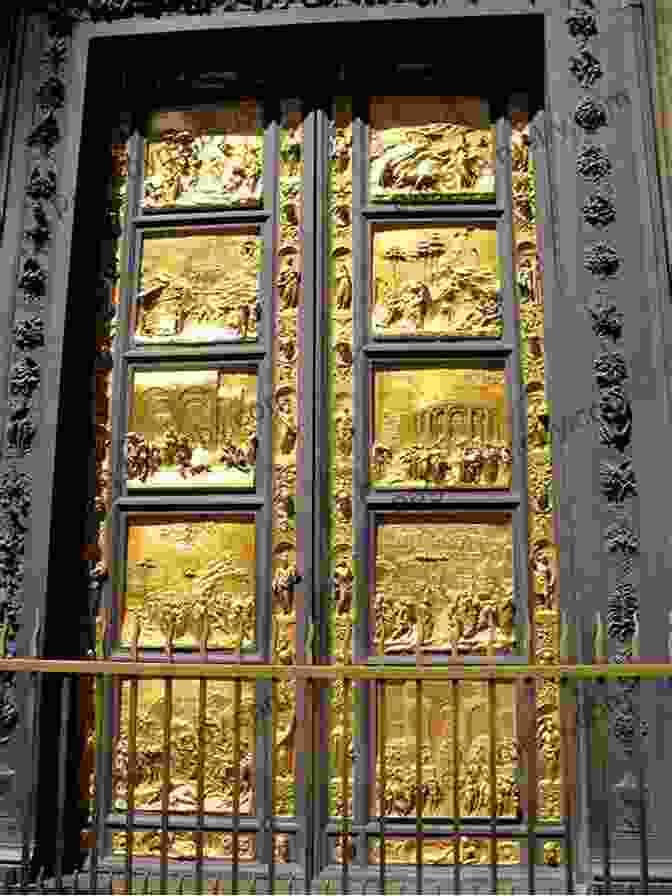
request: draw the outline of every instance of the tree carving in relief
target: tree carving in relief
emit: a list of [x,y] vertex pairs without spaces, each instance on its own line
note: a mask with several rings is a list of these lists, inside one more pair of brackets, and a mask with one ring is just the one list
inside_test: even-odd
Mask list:
[[372,317],[374,330],[381,335],[435,333],[493,336],[500,335],[502,321],[498,277],[496,269],[496,238],[493,231],[471,227],[464,228],[448,227],[439,232],[415,228],[395,231],[382,231],[374,236],[373,304]]

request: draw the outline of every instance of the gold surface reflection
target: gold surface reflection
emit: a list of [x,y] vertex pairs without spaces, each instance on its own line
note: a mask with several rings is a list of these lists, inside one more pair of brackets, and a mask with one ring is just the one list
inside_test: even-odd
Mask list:
[[[459,837],[459,862],[463,865],[488,865],[491,860],[491,852],[490,841],[483,838]],[[456,860],[454,842],[449,839],[445,840],[425,838],[423,842],[423,861],[428,865],[453,865]],[[412,839],[388,838],[385,849],[385,862],[391,864],[415,864],[417,852],[416,841]],[[520,865],[520,846],[514,841],[497,841],[497,865]],[[374,865],[380,864],[381,852],[380,847],[376,842],[369,848],[369,862]]]
[[[189,832],[177,832],[173,831],[168,833],[167,842],[167,855],[169,859],[181,860],[180,868],[181,876],[185,873],[195,873],[195,869],[191,869],[183,864],[185,860],[196,859],[197,851],[197,834]],[[203,838],[203,854],[206,859],[220,859],[231,861],[234,853],[234,842],[231,834],[217,833],[204,833]],[[160,831],[135,831],[133,842],[133,853],[135,857],[158,857],[161,853],[161,835]],[[256,861],[256,834],[240,834],[238,844],[238,859],[240,863],[250,863]],[[119,832],[112,835],[112,847],[113,855],[126,856],[126,832]],[[114,892],[127,892],[126,890],[115,888]],[[214,888],[205,892],[215,892]]]
[[253,487],[257,448],[256,404],[256,376],[213,369],[185,371],[135,371],[133,378],[133,397],[126,451],[129,488],[222,487],[236,488]]
[[437,333],[450,335],[499,336],[502,330],[502,316],[500,306],[496,232],[493,228],[461,227],[423,228],[408,227],[380,230],[374,234],[373,247],[372,318],[374,332],[383,335]]
[[[233,810],[235,774],[233,740],[235,708],[233,683],[207,682],[205,721],[203,729],[204,795],[204,811],[208,813],[231,814]],[[198,813],[199,723],[199,683],[189,681],[174,681],[172,685],[172,713],[171,720],[169,808],[170,813]],[[138,684],[138,709],[136,727],[136,785],[134,789],[134,804],[137,811],[161,813],[163,796],[164,722],[166,701],[163,681],[146,680]],[[243,682],[241,691],[240,732],[240,815],[252,815],[255,810],[255,696],[253,686]],[[113,775],[115,811],[126,811],[128,796],[130,685],[126,681],[121,694],[120,730],[115,743]]]
[[[516,783],[518,760],[514,723],[514,691],[511,685],[497,685],[495,692],[495,792],[493,801],[490,786],[490,751],[491,741],[487,684],[466,681],[459,685],[456,700],[451,686],[444,683],[424,682],[421,696],[420,741],[418,745],[417,688],[415,683],[386,686],[385,718],[385,793],[381,793],[381,763],[378,755],[377,782],[373,796],[373,812],[380,815],[381,809],[387,817],[415,817],[418,809],[416,766],[419,750],[422,770],[422,813],[425,818],[453,818],[456,806],[461,819],[490,817],[492,808],[497,818],[516,819],[520,806],[520,794]],[[423,843],[423,860],[429,864],[453,863],[454,859],[452,842],[431,839]],[[393,863],[415,863],[415,840],[393,839],[386,844],[386,861]],[[504,863],[518,861],[517,853],[508,851],[508,842],[499,846]],[[371,862],[380,862],[380,848],[373,843]],[[471,854],[469,838],[463,838],[462,850],[465,857]],[[458,730],[458,742],[453,741]]]
[[509,408],[506,397],[505,376],[503,370],[431,368],[377,371],[374,384],[375,424],[371,466],[373,483],[375,487],[424,488],[500,489],[510,487],[512,463]]
[[461,198],[492,200],[495,192],[494,163],[494,135],[487,102],[477,97],[409,96],[373,96],[370,103],[370,195],[374,201],[438,201]]
[[262,194],[263,139],[260,121],[260,110],[255,100],[244,100],[219,106],[215,109],[165,111],[157,114],[150,123],[145,155],[144,208],[214,205],[252,207],[261,205]]
[[255,641],[255,527],[253,522],[210,520],[129,524],[127,547],[127,577],[121,641],[126,647],[134,637],[135,626],[139,626],[138,647],[163,648],[170,637],[174,647],[197,648],[200,644],[204,614],[209,623],[208,647],[236,650],[242,638],[242,647],[252,647]]
[[493,641],[496,652],[510,652],[515,640],[512,565],[512,531],[510,522],[482,522],[464,521],[418,522],[410,518],[406,523],[385,523],[377,529],[375,620],[376,645],[386,653],[413,652],[420,646],[424,649],[450,651],[455,645],[461,653],[478,654],[487,651]]
[[143,242],[140,291],[138,295],[134,335],[136,342],[208,342],[256,338],[262,241],[254,232],[196,233],[177,235],[173,233],[145,235]]

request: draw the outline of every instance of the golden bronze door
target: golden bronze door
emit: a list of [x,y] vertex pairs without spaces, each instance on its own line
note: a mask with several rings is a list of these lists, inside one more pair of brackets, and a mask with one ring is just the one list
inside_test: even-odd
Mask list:
[[[528,154],[524,98],[394,92],[414,82],[387,80],[385,93],[289,101],[266,90],[199,106],[158,108],[117,154],[116,192],[125,234],[118,251],[122,275],[112,329],[114,365],[101,376],[97,412],[101,427],[110,427],[110,450],[98,457],[104,552],[112,576],[105,592],[105,654],[153,661],[303,665],[312,663],[443,664],[455,658],[553,656],[556,604],[543,343],[543,297],[537,259],[534,177]],[[110,855],[126,852],[128,799],[144,826],[132,834],[135,856],[156,856],[161,841],[176,862],[201,856],[224,865],[233,859],[234,764],[240,767],[238,859],[253,870],[274,861],[311,877],[344,860],[375,873],[382,847],[370,824],[382,816],[395,836],[386,846],[386,863],[412,863],[403,826],[418,810],[407,770],[420,748],[427,788],[421,813],[437,826],[424,858],[438,867],[453,863],[452,818],[516,820],[520,809],[514,688],[500,687],[493,711],[485,684],[424,685],[420,726],[414,694],[405,684],[390,686],[383,704],[369,685],[353,685],[352,718],[344,726],[342,685],[314,700],[300,684],[276,685],[273,741],[265,724],[271,704],[271,684],[208,683],[205,703],[197,682],[145,683],[111,694],[107,736],[114,746],[107,800]],[[549,687],[540,699],[544,745],[539,814],[558,816],[557,694]],[[344,847],[337,821],[344,813],[342,769],[352,762],[347,814],[359,828]],[[491,861],[488,841],[467,835],[460,842],[464,864]],[[169,730],[174,755],[169,770],[160,771],[159,746]],[[513,841],[497,843],[499,862],[518,862],[520,848]],[[497,724],[496,758],[490,756],[488,725],[494,710]],[[133,794],[128,789],[129,740],[136,758]],[[195,812],[202,802],[208,822],[196,838]],[[488,770],[495,762],[496,793],[489,791]],[[205,756],[201,785],[196,781],[197,756]]]

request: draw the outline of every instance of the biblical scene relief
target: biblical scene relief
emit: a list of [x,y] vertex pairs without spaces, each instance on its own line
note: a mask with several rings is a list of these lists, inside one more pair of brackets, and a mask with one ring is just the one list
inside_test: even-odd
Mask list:
[[501,489],[510,487],[512,458],[511,449],[510,420],[504,372],[496,369],[431,368],[379,371],[375,374],[374,441],[371,460],[372,484],[379,488],[420,488]]
[[126,554],[127,573],[121,637],[122,647],[137,643],[140,648],[173,648],[201,649],[203,636],[207,632],[207,648],[233,650],[255,646],[255,637],[255,527],[252,521],[199,520],[195,521],[136,523],[129,524]]
[[373,248],[372,321],[374,333],[381,335],[399,335],[436,334],[478,336],[501,336],[502,314],[499,286],[496,231],[492,227],[437,227],[432,229],[412,227],[379,230],[374,234]]
[[261,311],[260,275],[262,242],[255,232],[211,232],[203,232],[178,235],[174,232],[148,235],[143,238],[140,289],[137,298],[134,336],[136,343],[169,342],[208,342],[255,339]]
[[231,373],[221,368],[186,371],[136,371],[133,376],[133,391],[129,430],[126,439],[126,462],[129,488],[223,487],[232,488],[253,488],[257,449],[256,376],[252,374]]
[[[256,810],[255,759],[255,698],[253,685],[242,683],[241,691],[240,716],[235,718],[234,684],[211,682],[207,684],[204,727],[199,726],[199,686],[197,682],[175,681],[172,686],[171,714],[169,812],[195,815],[199,812],[198,775],[199,754],[203,756],[204,772],[203,808],[205,813],[232,815],[234,807],[235,776],[233,732],[237,723],[240,727],[240,766],[239,813],[244,816],[253,815]],[[138,710],[136,724],[136,785],[134,789],[135,811],[161,813],[163,801],[164,714],[167,708],[163,681],[141,681],[138,686]],[[116,811],[125,812],[128,802],[129,740],[129,684],[125,683],[122,690],[119,732],[115,740],[113,768],[113,806]],[[169,857],[180,858],[195,857],[195,836],[191,833],[169,832]],[[162,835],[160,831],[135,831],[133,848],[137,855],[159,855]],[[204,854],[209,857],[231,857],[233,849],[231,834],[207,834],[204,839]],[[240,839],[240,859],[245,862],[254,858],[254,836],[242,835]],[[116,849],[123,848],[124,839],[117,838]]]
[[453,199],[477,199],[493,201],[495,189],[495,141],[487,102],[476,97],[402,96],[374,96],[370,103],[370,196],[375,201],[443,201]]
[[244,100],[212,109],[165,111],[157,114],[149,124],[149,134],[145,152],[144,205],[146,209],[186,206],[259,207],[262,202],[263,138],[259,108],[256,100]]
[[512,563],[512,532],[510,522],[498,523],[463,521],[457,518],[449,521],[419,523],[409,518],[407,522],[382,524],[377,530],[376,589],[373,610],[377,650],[386,654],[414,652],[420,647],[424,650],[458,651],[465,654],[482,654],[493,648],[498,653],[510,653],[515,641]]
[[[386,687],[385,774],[385,791],[382,795],[379,783],[375,788],[372,812],[379,815],[382,798],[384,815],[391,817],[415,817],[418,807],[416,776],[417,751],[419,747],[422,767],[421,802],[423,817],[453,818],[456,809],[462,819],[490,817],[492,809],[497,818],[516,819],[520,810],[520,797],[516,777],[518,758],[514,726],[514,693],[511,685],[498,685],[496,689],[495,728],[495,793],[490,791],[490,736],[487,686],[480,683],[461,682],[458,692],[458,719],[454,718],[453,694],[444,684],[424,682],[422,696],[421,743],[417,744],[416,685],[411,683]],[[424,840],[423,859],[429,864],[451,864],[454,860],[452,841]],[[415,863],[416,842],[412,839],[387,842],[385,860],[396,863]],[[460,858],[466,863],[490,862],[489,845],[461,837]],[[515,843],[503,842],[498,845],[498,859],[504,863],[519,862],[519,851]],[[372,840],[371,862],[380,862],[379,844]],[[377,782],[381,780],[379,755],[377,765]],[[459,734],[457,744],[453,741],[456,728]]]

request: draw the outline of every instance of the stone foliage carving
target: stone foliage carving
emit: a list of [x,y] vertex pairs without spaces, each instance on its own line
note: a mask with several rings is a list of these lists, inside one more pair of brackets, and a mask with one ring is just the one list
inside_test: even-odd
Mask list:
[[12,396],[20,396],[27,400],[31,398],[33,394],[40,384],[41,374],[39,365],[31,357],[27,357],[13,364],[10,374],[10,382],[9,389]]
[[623,313],[618,310],[617,306],[603,295],[598,293],[596,299],[587,307],[591,318],[591,324],[594,334],[601,338],[610,340],[614,342],[620,339],[622,333],[623,323]]
[[587,180],[596,182],[608,176],[612,170],[612,164],[608,156],[605,151],[601,146],[593,144],[587,144],[578,152],[576,165],[578,174],[583,178]]
[[33,128],[26,141],[29,147],[35,147],[40,149],[45,155],[49,155],[53,150],[61,138],[60,128],[54,114],[53,110],[50,110],[38,124]]
[[628,377],[626,363],[622,354],[618,352],[604,352],[595,359],[594,364],[595,376],[598,387],[603,388],[620,385]]
[[619,552],[632,555],[637,554],[639,550],[639,538],[633,529],[630,523],[627,521],[620,521],[609,526],[605,533],[605,541],[610,552]]
[[579,102],[574,114],[574,119],[577,125],[589,133],[593,133],[607,124],[607,119],[606,112],[603,106],[591,98],[585,98]]
[[51,231],[49,221],[43,208],[39,203],[35,203],[33,207],[34,225],[25,231],[25,237],[32,242],[37,252],[42,250],[50,240],[51,236]]
[[[11,363],[9,378],[9,415],[5,425],[5,456],[9,462],[0,475],[0,656],[14,656],[23,607],[23,583],[26,541],[32,502],[32,478],[23,464],[30,454],[37,434],[37,415],[34,407],[36,394],[41,382],[40,362],[29,354],[44,346],[44,325],[40,314],[24,315],[20,309],[22,301],[29,305],[41,302],[47,295],[48,266],[36,256],[44,256],[51,237],[51,225],[46,206],[57,199],[57,172],[51,155],[62,135],[56,113],[65,103],[65,85],[60,75],[68,47],[55,34],[50,21],[50,38],[42,61],[47,70],[36,93],[36,105],[40,117],[25,141],[31,152],[30,173],[26,189],[26,212],[32,212],[32,219],[24,231],[25,248],[16,284],[19,291],[17,313],[13,329],[15,353],[23,353]],[[6,743],[17,724],[19,716],[15,692],[15,675],[6,673],[0,687],[0,743]]]
[[32,171],[26,192],[28,197],[35,200],[51,200],[55,198],[57,190],[57,181],[55,171],[49,168],[42,170],[37,166]]
[[18,349],[25,351],[32,350],[44,346],[44,321],[38,316],[32,316],[19,321],[14,326],[13,330],[15,343]]
[[[637,496],[636,478],[631,459],[624,455],[632,440],[632,410],[625,388],[628,372],[624,356],[611,348],[622,337],[623,315],[611,299],[599,289],[587,307],[593,332],[601,341],[602,351],[594,360],[594,377],[599,392],[598,419],[600,443],[610,448],[611,458],[600,463],[600,489],[610,508],[618,515],[616,521],[608,526],[604,534],[605,548],[618,563],[616,583],[608,598],[607,617],[607,634],[618,647],[610,653],[612,661],[629,662],[632,658],[632,641],[636,630],[639,601],[634,572],[634,559],[639,551],[639,539],[632,525],[630,505]],[[570,71],[584,89],[590,89],[603,74],[600,62],[584,45],[598,33],[593,0],[581,0],[566,20],[571,34],[581,45],[580,57],[570,57]],[[612,734],[621,745],[626,758],[632,760],[637,726],[638,682],[615,682],[616,694],[608,699],[608,717]],[[584,266],[593,276],[605,280],[617,274],[621,266],[621,258],[613,247],[606,243],[595,243],[585,248]],[[611,174],[612,165],[604,149],[588,141],[580,150],[577,160],[577,173],[584,179],[596,183]],[[615,220],[616,212],[612,199],[602,193],[593,193],[583,202],[582,213],[585,222],[597,228],[606,227]],[[615,789],[624,809],[620,830],[637,831],[638,823],[634,802],[638,795],[632,770],[628,770]],[[606,110],[601,102],[587,94],[579,103],[575,113],[575,122],[590,135],[607,124]]]
[[598,228],[603,228],[612,223],[615,219],[615,209],[613,203],[608,197],[599,194],[595,194],[588,197],[584,203],[582,209],[584,220],[589,224]]
[[602,493],[610,503],[621,503],[627,498],[636,496],[637,492],[636,480],[631,460],[628,459],[620,463],[601,462],[600,467],[600,476]]
[[33,258],[28,258],[24,263],[23,271],[19,280],[19,288],[23,290],[28,301],[38,301],[44,298],[46,293],[47,272],[37,260]]
[[598,33],[596,16],[585,8],[579,7],[572,10],[571,14],[566,19],[570,35],[582,43],[586,42]]
[[[18,633],[22,606],[21,593],[23,585],[25,542],[32,499],[32,482],[28,474],[12,467],[0,476],[0,622],[1,640],[4,656],[14,656],[16,651],[16,638]],[[6,743],[19,719],[15,693],[15,675],[4,673],[0,697],[0,743]]]
[[615,276],[621,265],[621,261],[620,257],[613,247],[606,243],[599,242],[587,247],[584,253],[584,264],[587,270],[594,275],[602,279],[606,279]]
[[620,386],[611,386],[601,391],[599,405],[600,420],[599,425],[600,442],[605,445],[613,446],[622,452],[631,442],[632,421],[632,414],[629,400],[626,396],[624,389]]
[[585,88],[592,87],[604,74],[602,67],[599,61],[590,51],[583,49],[578,56],[574,56],[570,57],[570,72],[574,75],[581,86]]

